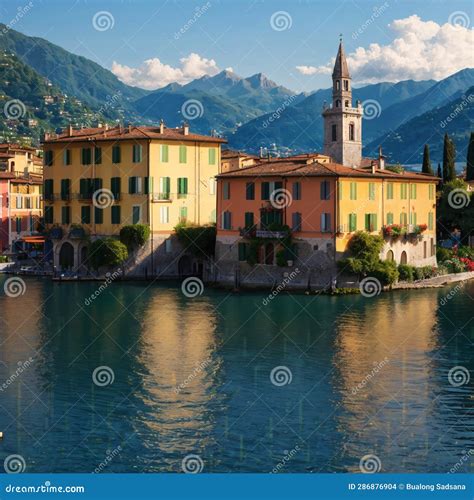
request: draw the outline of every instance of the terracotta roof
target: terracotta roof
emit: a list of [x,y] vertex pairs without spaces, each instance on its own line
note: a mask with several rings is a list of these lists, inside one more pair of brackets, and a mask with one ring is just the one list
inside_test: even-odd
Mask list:
[[15,175],[9,172],[0,172],[0,179],[10,179],[15,178]]
[[223,149],[221,153],[221,158],[223,159],[236,158],[240,157],[253,158],[257,159],[260,157],[248,153],[234,150],[230,149]]
[[42,142],[46,144],[61,142],[100,141],[107,141],[128,140],[133,139],[137,140],[142,139],[161,139],[181,141],[215,142],[220,143],[228,142],[222,138],[189,133],[185,136],[183,128],[164,128],[163,133],[160,133],[160,127],[144,126],[118,126],[111,128],[101,127],[72,130],[72,136],[67,132],[61,134],[49,136]]
[[14,158],[14,154],[4,153],[5,152],[0,152],[0,158],[6,159],[13,158]]
[[18,144],[14,143],[0,143],[0,150],[3,149],[19,150],[20,151],[24,150],[29,151],[36,151],[36,149],[32,147],[28,146],[22,146]]

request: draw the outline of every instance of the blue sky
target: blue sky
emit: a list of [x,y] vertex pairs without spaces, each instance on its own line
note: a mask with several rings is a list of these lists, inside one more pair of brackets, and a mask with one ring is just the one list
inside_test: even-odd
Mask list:
[[[261,71],[278,83],[298,91],[307,91],[329,86],[329,69],[337,48],[339,33],[343,33],[347,54],[353,54],[352,67],[356,82],[386,80],[441,78],[463,67],[472,66],[472,50],[465,51],[467,41],[472,41],[473,2],[465,0],[388,1],[344,0],[319,1],[309,0],[282,1],[276,0],[218,0],[186,1],[116,0],[84,1],[32,0],[32,9],[16,23],[14,28],[28,35],[43,37],[77,54],[85,56],[114,71],[124,81],[151,88],[161,86],[174,79],[184,83],[199,74],[211,74],[228,67],[244,77]],[[7,0],[0,3],[1,22],[9,23],[30,0]],[[93,17],[104,10],[109,29],[101,31],[93,26]],[[400,46],[420,60],[420,72],[416,67],[416,60],[400,62],[397,53]],[[412,19],[394,30],[388,24],[407,19]],[[433,36],[433,26],[449,26],[444,30]],[[456,61],[446,61],[445,53],[453,53]],[[398,38],[402,41],[394,47],[394,40]],[[461,23],[454,31],[451,25]]]

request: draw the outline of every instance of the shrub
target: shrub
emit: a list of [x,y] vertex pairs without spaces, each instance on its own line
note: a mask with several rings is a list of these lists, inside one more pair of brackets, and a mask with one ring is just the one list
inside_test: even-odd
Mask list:
[[143,246],[150,236],[150,230],[149,226],[142,224],[134,224],[132,225],[127,225],[122,227],[120,231],[120,240],[129,250]]
[[373,270],[368,274],[374,277],[380,281],[383,286],[391,285],[398,280],[399,274],[395,261],[379,261],[375,266]]
[[437,261],[439,262],[443,262],[452,258],[453,253],[451,249],[441,247],[437,247],[436,253]]
[[460,246],[457,250],[456,254],[461,258],[467,258],[471,260],[474,260],[474,248],[473,248],[466,246]]
[[338,262],[338,265],[341,269],[361,276],[371,272],[377,266],[380,261],[379,256],[381,250],[384,244],[384,239],[380,236],[371,235],[360,230],[353,235],[348,244],[348,251],[351,256]]
[[409,265],[405,264],[400,264],[398,267],[399,275],[399,279],[402,281],[412,282],[414,279],[414,266]]
[[186,250],[199,257],[209,257],[214,255],[216,239],[216,225],[202,226],[180,224],[175,227],[175,229],[178,239]]
[[443,262],[444,267],[448,270],[448,273],[457,273],[464,272],[466,269],[465,265],[462,261],[455,257],[451,259]]
[[95,270],[105,266],[110,267],[118,266],[124,262],[128,256],[128,251],[126,246],[118,240],[113,238],[97,239],[90,245],[89,252],[89,262]]
[[4,255],[0,255],[0,263],[6,263],[10,260],[8,260],[8,256]]

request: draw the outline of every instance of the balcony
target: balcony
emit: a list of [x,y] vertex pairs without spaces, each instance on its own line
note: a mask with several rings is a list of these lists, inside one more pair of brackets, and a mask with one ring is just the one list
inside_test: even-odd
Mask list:
[[171,197],[171,193],[167,192],[169,193],[153,193],[152,196],[152,202],[170,202],[172,201]]
[[259,238],[282,239],[286,237],[288,233],[284,231],[266,230],[257,230],[255,231],[255,235],[258,239]]

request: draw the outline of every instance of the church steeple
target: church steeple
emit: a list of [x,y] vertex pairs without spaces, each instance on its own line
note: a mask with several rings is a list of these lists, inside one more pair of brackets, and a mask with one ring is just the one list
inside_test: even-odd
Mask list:
[[350,76],[346,59],[346,57],[343,45],[342,38],[341,38],[337,55],[332,76],[333,79],[337,78],[342,79],[340,78],[345,78],[350,79]]

